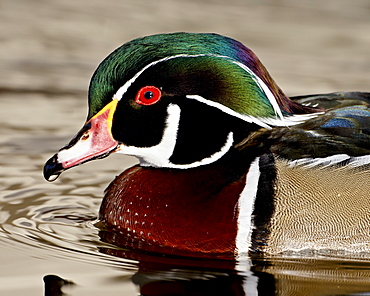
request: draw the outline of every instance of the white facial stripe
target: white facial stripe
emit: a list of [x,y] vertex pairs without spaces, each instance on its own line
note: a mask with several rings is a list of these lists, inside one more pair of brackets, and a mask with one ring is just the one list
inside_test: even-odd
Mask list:
[[271,126],[290,126],[299,124],[309,119],[316,117],[322,113],[306,114],[298,114],[283,118],[284,120],[263,117],[257,117],[246,115],[241,114],[222,104],[211,100],[208,100],[198,95],[187,95],[186,97],[190,99],[194,99],[198,101],[206,104],[213,107],[217,108],[223,112],[243,120],[247,122],[254,123],[264,128],[271,129]]
[[325,112],[316,112],[318,113],[306,114],[298,114],[290,115],[286,117],[284,117],[284,120],[277,119],[271,118],[260,118],[260,120],[267,124],[271,126],[291,126],[300,124],[308,120],[316,117],[324,113]]
[[277,118],[276,119],[284,121],[284,119],[283,115],[274,95],[269,88],[250,68],[243,64],[239,62],[235,61],[233,61],[233,63],[239,66],[250,74],[252,78],[256,83],[259,87],[265,94],[273,108]]
[[347,167],[353,168],[354,167],[359,167],[365,165],[370,164],[370,155],[366,155],[357,157],[352,157],[346,154],[339,154],[321,158],[305,158],[292,161],[288,162],[290,167],[299,166],[304,166],[308,168],[312,168],[317,167],[324,168],[336,165],[344,161],[348,161]]
[[166,57],[156,61],[150,63],[144,67],[138,72],[121,87],[118,90],[115,94],[114,93],[113,99],[121,100],[122,96],[126,93],[128,89],[136,80],[141,74],[149,68],[159,63],[169,60],[177,58],[186,57],[191,58],[205,56],[211,56],[227,58],[229,58],[225,56],[221,56],[209,54],[190,55],[184,54],[181,54],[177,55]]
[[186,95],[187,98],[196,100],[200,102],[219,109],[220,110],[225,113],[241,119],[247,122],[254,123],[255,123],[265,128],[270,129],[271,129],[271,127],[263,122],[263,121],[256,117],[245,115],[239,113],[220,103],[210,100],[208,100],[198,95]]
[[92,143],[92,137],[87,138],[89,139],[84,140],[80,140],[74,145],[68,149],[64,149],[60,151],[57,153],[58,157],[58,162],[63,163],[70,161],[73,159],[77,159],[87,155],[88,151],[90,151]]
[[141,166],[148,166],[172,168],[187,169],[209,164],[221,158],[232,146],[234,141],[232,132],[230,132],[223,147],[218,151],[207,158],[201,160],[190,164],[172,164],[169,160],[174,151],[177,139],[177,134],[179,126],[180,116],[181,110],[179,106],[174,104],[169,104],[167,111],[168,114],[161,143],[151,147],[143,147],[127,146],[123,144],[120,144],[117,152],[135,156],[139,158]]
[[233,60],[228,56],[208,54],[188,55],[184,54],[177,55],[166,57],[156,61],[150,63],[144,67],[123,85],[116,93],[113,97],[113,99],[120,100],[125,93],[126,93],[128,89],[135,81],[141,74],[149,68],[159,63],[169,60],[182,57],[193,58],[205,56],[208,56],[222,58],[230,60],[233,63],[237,65],[250,74],[261,90],[265,93],[273,108],[277,116],[279,116],[282,120],[283,118],[280,108],[278,105],[275,97],[271,91],[268,87],[250,68],[243,64],[237,61]]
[[[215,103],[219,109],[225,112],[226,108],[229,110],[228,114],[238,117],[248,122],[255,123],[264,128],[270,128],[270,126],[290,126],[299,124],[317,116],[322,113],[295,115],[284,117],[274,95],[265,83],[247,66],[237,61],[233,60],[228,56],[208,54],[189,55],[185,54],[178,54],[180,55],[169,56],[150,63],[144,67],[138,72],[121,87],[118,90],[114,95],[112,99],[116,99],[119,101],[127,91],[129,87],[133,84],[140,75],[149,68],[159,63],[169,60],[182,57],[193,58],[207,56],[222,58],[229,60],[243,69],[248,72],[259,87],[265,94],[274,110],[276,117],[275,119],[271,118],[260,118],[246,115],[242,115],[219,103]],[[212,105],[212,101],[201,98],[205,101],[209,102],[208,105]],[[202,97],[195,95],[190,95],[189,98]],[[225,108],[220,108],[222,106]]]
[[236,251],[238,256],[248,255],[251,245],[251,241],[252,233],[254,226],[252,223],[252,214],[254,209],[254,205],[257,193],[260,175],[259,162],[259,157],[257,157],[251,164],[250,168],[247,174],[246,183],[244,188],[240,195],[238,203],[238,230],[236,240]]

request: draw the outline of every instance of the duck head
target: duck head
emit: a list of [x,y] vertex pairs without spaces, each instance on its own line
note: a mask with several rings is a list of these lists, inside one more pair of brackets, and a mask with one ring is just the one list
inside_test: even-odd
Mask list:
[[228,152],[251,132],[261,128],[270,129],[276,126],[287,126],[300,123],[310,117],[310,110],[289,100],[275,83],[254,53],[236,40],[215,34],[202,34],[176,33],[155,35],[136,39],[123,45],[110,54],[97,68],[91,80],[89,90],[89,111],[87,121],[74,138],[45,164],[44,175],[49,182],[55,180],[62,171],[91,160],[105,157],[114,152],[137,156],[142,166],[186,169],[215,162]]

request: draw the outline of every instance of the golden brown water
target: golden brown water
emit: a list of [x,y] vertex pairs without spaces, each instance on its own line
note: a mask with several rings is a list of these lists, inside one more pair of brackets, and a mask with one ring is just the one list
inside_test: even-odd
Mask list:
[[349,257],[345,254],[296,254],[254,262],[253,273],[248,270],[249,262],[242,262],[235,273],[219,262],[202,262],[187,260],[165,260],[159,256],[145,257],[139,262],[107,255],[109,247],[100,241],[99,230],[94,224],[104,189],[117,174],[136,161],[132,158],[117,155],[79,167],[65,173],[56,183],[50,184],[43,180],[41,170],[46,159],[70,139],[81,127],[87,113],[86,91],[89,79],[95,67],[114,48],[135,37],[161,32],[181,31],[216,32],[236,38],[254,50],[281,87],[290,95],[348,90],[370,91],[370,4],[369,0],[288,1],[218,0],[188,1],[160,0],[156,1],[82,0],[23,1],[3,0],[0,4],[0,103],[0,189],[0,295],[43,295],[43,277],[51,273],[76,283],[63,289],[71,295],[137,295],[139,288],[144,295],[227,295],[257,295],[257,289],[261,295],[343,295],[370,292],[370,257],[364,256]]

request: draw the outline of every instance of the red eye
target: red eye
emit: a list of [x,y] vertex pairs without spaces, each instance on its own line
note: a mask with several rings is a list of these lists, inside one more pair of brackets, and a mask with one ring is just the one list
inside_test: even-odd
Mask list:
[[146,105],[150,105],[154,104],[159,101],[161,97],[161,93],[160,89],[154,86],[144,86],[146,87],[142,87],[138,92],[136,96],[135,101],[137,104]]

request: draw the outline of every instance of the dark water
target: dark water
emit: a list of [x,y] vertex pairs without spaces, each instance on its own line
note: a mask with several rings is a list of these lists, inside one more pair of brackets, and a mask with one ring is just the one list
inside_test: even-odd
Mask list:
[[121,1],[17,1],[5,0],[0,3],[0,33],[2,48],[0,52],[0,242],[0,295],[44,295],[44,275],[58,275],[66,281],[50,276],[45,279],[49,292],[45,295],[61,295],[58,286],[70,295],[154,295],[370,295],[370,257],[365,254],[346,254],[329,252],[292,254],[276,257],[245,259],[235,264],[231,262],[174,258],[128,252],[102,242],[96,219],[104,189],[117,174],[137,160],[117,154],[66,172],[56,183],[51,184],[44,181],[41,173],[44,162],[76,133],[83,123],[87,112],[85,94],[90,75],[100,60],[121,43],[138,36],[165,31],[199,31],[218,32],[242,40],[259,55],[283,89],[289,94],[297,94],[350,90],[370,90],[370,5],[368,1],[339,0],[335,1],[215,1]]

